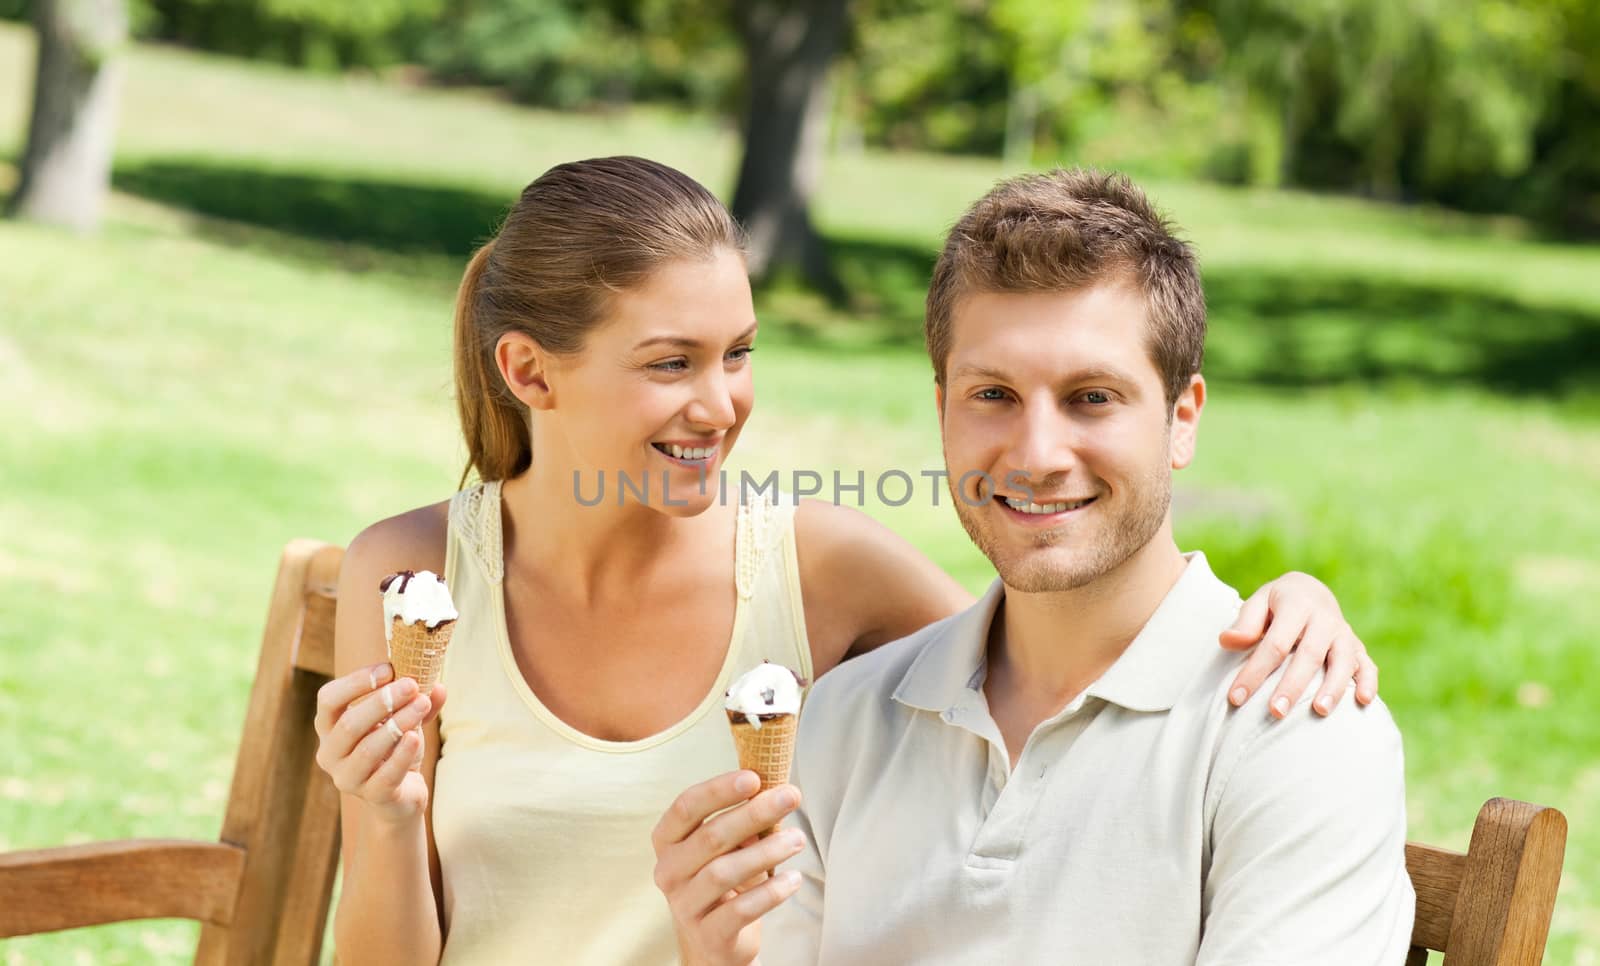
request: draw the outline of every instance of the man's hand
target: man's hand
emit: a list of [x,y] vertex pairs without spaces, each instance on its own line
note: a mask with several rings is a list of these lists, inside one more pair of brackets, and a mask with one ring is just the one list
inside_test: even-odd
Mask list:
[[1378,669],[1344,617],[1332,591],[1312,576],[1292,571],[1260,588],[1244,603],[1234,624],[1221,634],[1221,646],[1230,649],[1256,648],[1230,687],[1229,702],[1241,707],[1271,673],[1293,657],[1269,705],[1273,715],[1280,719],[1287,715],[1319,668],[1327,667],[1322,689],[1312,706],[1317,713],[1327,716],[1344,697],[1353,676],[1358,704],[1368,705],[1377,697]]
[[681,955],[688,966],[750,966],[760,951],[760,918],[796,892],[801,878],[796,872],[768,875],[778,864],[798,853],[805,843],[800,831],[786,828],[762,840],[757,833],[775,825],[800,804],[799,790],[787,784],[756,795],[760,781],[753,771],[730,772],[689,788],[675,800],[653,831],[652,840],[657,859],[653,880],[666,897],[677,928]]

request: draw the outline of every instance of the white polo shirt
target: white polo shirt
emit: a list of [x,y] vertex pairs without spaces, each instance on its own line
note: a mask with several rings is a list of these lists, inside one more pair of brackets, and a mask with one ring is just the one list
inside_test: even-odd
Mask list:
[[766,917],[760,961],[766,966],[878,964],[1225,964],[1361,966],[1404,962],[1416,902],[1404,863],[1405,818],[1401,737],[1382,703],[1363,708],[1348,698],[1325,720],[1301,705],[1282,723],[1268,717],[1269,682],[1240,710],[1226,704],[1225,693],[1244,656],[1218,647],[1217,636],[1235,617],[1241,601],[1197,553],[1143,630],[1104,675],[1030,736],[1013,770],[983,691],[987,634],[1004,590],[999,581],[970,609],[837,668],[814,686],[803,712],[792,780],[803,790],[804,808],[790,820],[807,832],[807,849],[788,864],[805,875],[800,892]]

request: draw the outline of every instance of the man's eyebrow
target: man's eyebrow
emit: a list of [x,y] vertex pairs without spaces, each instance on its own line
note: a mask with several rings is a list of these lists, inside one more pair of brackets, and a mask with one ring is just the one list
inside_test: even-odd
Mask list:
[[[662,335],[645,339],[635,346],[635,350],[651,346],[661,344],[687,349],[698,349],[703,347],[704,343],[700,340],[679,336]],[[758,323],[754,323],[735,338],[735,342],[742,341],[754,335],[758,327]]]
[[[1059,374],[1055,381],[1059,383],[1080,383],[1094,381],[1132,383],[1137,381],[1131,374],[1114,367],[1095,365],[1072,370]],[[981,380],[1007,384],[1013,381],[1012,377],[1004,371],[985,366],[968,364],[956,368],[951,377],[952,381],[969,377]]]

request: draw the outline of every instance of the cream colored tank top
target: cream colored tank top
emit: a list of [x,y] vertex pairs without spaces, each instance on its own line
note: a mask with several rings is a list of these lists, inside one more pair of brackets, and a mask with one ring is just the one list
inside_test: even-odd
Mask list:
[[737,602],[730,647],[715,683],[690,715],[659,734],[632,743],[597,740],[566,725],[542,704],[516,666],[505,625],[500,485],[492,481],[457,493],[450,506],[446,579],[460,615],[442,674],[451,694],[441,717],[441,749],[433,792],[433,826],[443,874],[446,936],[444,964],[550,963],[565,966],[664,966],[676,962],[676,943],[666,902],[654,885],[650,831],[677,795],[691,784],[738,767],[721,698],[734,676],[767,659],[812,677],[794,542],[792,501],[754,499],[739,509],[736,542]]

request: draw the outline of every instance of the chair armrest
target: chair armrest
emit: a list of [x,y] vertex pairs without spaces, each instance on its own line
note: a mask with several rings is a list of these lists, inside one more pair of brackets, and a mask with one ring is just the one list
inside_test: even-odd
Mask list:
[[144,918],[185,918],[222,925],[231,921],[245,858],[244,849],[224,843],[166,839],[132,839],[99,843],[0,853],[0,938]]

